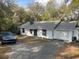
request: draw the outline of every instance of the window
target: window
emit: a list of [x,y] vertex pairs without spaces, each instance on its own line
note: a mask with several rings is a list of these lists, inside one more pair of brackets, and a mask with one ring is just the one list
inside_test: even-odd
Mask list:
[[30,29],[30,33],[32,34],[33,29]]
[[37,29],[34,29],[34,35],[37,36]]
[[22,27],[22,32],[25,33],[25,29],[23,28]]
[[42,35],[46,36],[46,30],[42,30]]

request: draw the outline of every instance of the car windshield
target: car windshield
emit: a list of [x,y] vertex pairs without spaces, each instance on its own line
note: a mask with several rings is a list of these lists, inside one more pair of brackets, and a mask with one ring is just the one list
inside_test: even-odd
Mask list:
[[13,33],[9,32],[6,32],[2,33],[3,36],[14,35]]

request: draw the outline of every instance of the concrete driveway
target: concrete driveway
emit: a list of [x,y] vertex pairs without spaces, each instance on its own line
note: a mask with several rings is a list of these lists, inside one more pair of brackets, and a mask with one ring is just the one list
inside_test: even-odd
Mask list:
[[22,43],[19,43],[15,45],[13,45],[11,46],[12,50],[12,52],[7,54],[9,55],[9,59],[56,59],[55,56],[57,48],[63,46],[64,42],[63,41],[53,40],[52,41],[44,42],[46,43],[36,44],[28,44],[24,43],[26,44]]

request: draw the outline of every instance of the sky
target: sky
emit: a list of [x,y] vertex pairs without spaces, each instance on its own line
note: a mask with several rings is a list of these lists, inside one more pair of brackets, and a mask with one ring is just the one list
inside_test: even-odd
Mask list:
[[17,2],[16,2],[19,6],[24,7],[28,6],[28,4],[30,4],[34,2],[38,2],[44,5],[47,4],[48,0],[17,0]]
[[35,1],[33,0],[17,0],[16,2],[19,6],[23,7],[27,7],[27,5],[33,3]]
[[35,0],[35,2],[38,2],[45,6],[47,4],[49,0]]
[[[42,5],[46,5],[49,0],[17,0],[17,2],[16,2],[19,6],[23,7],[27,7],[29,3],[30,4],[34,2],[38,2],[42,4]],[[55,4],[57,7],[61,6],[61,4],[62,6],[65,0],[54,0],[56,1]],[[69,0],[71,1],[73,0]],[[70,2],[69,1],[69,3],[70,3]]]

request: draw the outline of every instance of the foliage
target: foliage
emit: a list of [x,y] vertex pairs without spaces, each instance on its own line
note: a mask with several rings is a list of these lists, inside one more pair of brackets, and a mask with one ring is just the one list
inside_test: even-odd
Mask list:
[[[0,12],[1,10],[0,15],[0,30],[7,30],[10,26],[9,27],[10,24],[8,23],[11,23],[12,12],[11,12],[10,8],[13,3],[11,4],[9,3],[13,0],[1,0],[0,3]],[[4,1],[4,2],[3,3],[3,1]]]
[[72,2],[70,6],[73,10],[75,9],[79,9],[79,0],[72,0]]
[[[50,0],[46,6],[42,6],[42,4],[38,3],[37,2],[30,5],[28,7],[29,10],[27,10],[24,8],[20,7],[17,5],[15,3],[16,0],[0,0],[0,30],[9,30],[13,32],[18,32],[19,30],[18,31],[18,26],[28,21],[32,21],[30,22],[37,21],[49,21],[58,20],[62,18],[64,14],[65,15],[70,16],[73,11],[74,10],[75,10],[79,9],[79,0],[72,0],[72,3],[70,5],[66,6],[65,4],[61,7],[57,9],[55,6],[54,0]],[[79,19],[79,16],[78,17]]]
[[55,1],[50,0],[52,1],[49,1],[46,7],[46,9],[52,18],[53,17],[55,16],[56,18],[56,15],[55,15],[58,9],[56,9],[54,2]]

